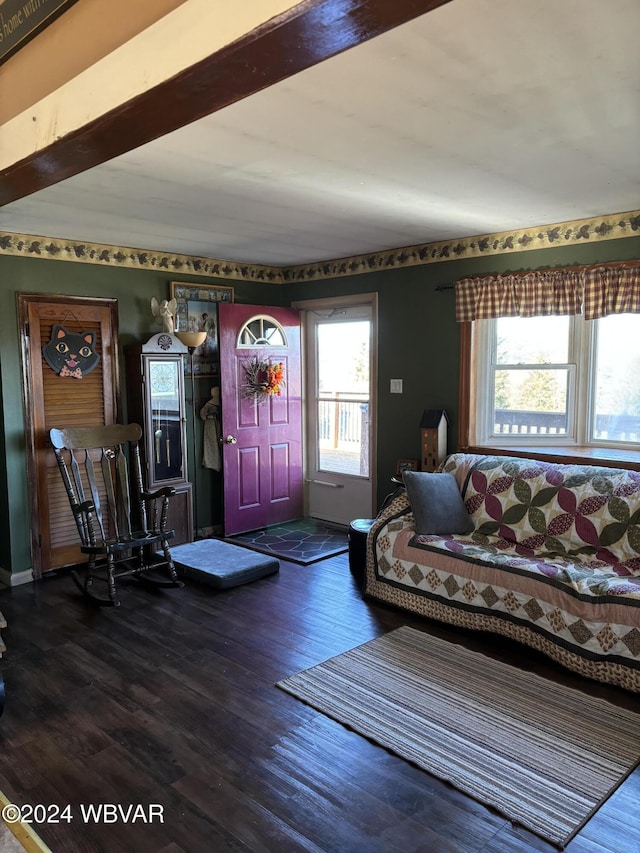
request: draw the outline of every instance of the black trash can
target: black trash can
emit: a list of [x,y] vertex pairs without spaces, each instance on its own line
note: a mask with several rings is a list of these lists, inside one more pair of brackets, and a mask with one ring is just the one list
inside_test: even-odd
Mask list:
[[350,522],[348,536],[349,566],[352,574],[357,583],[360,590],[364,590],[366,571],[366,546],[367,536],[375,519],[356,519]]

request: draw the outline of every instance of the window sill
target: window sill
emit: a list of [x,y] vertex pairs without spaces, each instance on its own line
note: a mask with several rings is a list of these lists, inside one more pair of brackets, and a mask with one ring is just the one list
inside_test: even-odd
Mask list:
[[469,446],[464,452],[494,455],[504,455],[528,458],[544,461],[574,464],[592,464],[607,467],[640,470],[640,451],[586,446],[565,446],[541,447],[537,445],[526,446],[520,445],[511,447],[504,445],[502,446]]

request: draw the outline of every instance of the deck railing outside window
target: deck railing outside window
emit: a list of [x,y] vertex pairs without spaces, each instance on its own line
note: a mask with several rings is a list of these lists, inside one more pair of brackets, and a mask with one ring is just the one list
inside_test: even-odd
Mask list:
[[369,404],[367,395],[351,394],[343,396],[338,392],[330,397],[324,395],[318,399],[318,426],[320,461],[320,467],[325,470],[332,470],[364,476],[368,476],[368,438]]
[[[494,413],[494,434],[499,435],[509,434],[526,435],[567,435],[567,417],[565,413],[559,412],[554,413],[534,411],[496,409]],[[624,415],[598,414],[595,420],[594,438],[601,440],[640,442],[640,417]]]

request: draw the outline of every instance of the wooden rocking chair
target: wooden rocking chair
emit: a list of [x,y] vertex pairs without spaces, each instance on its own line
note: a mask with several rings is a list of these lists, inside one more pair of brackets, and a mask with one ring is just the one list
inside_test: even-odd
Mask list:
[[[87,597],[97,604],[119,606],[115,583],[119,578],[130,576],[155,586],[181,587],[168,545],[175,532],[167,529],[168,504],[174,490],[166,487],[152,493],[144,491],[139,446],[142,430],[138,424],[93,427],[72,427],[50,430],[50,437],[81,541],[81,551],[89,555],[83,580],[75,570],[71,573],[75,583]],[[95,593],[94,586],[95,581],[107,583],[108,598]]]

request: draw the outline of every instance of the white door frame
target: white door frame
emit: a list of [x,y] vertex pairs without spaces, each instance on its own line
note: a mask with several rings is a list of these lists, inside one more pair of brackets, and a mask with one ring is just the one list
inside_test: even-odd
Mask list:
[[[377,379],[378,357],[378,294],[373,292],[327,297],[317,299],[299,300],[292,302],[292,307],[299,309],[301,313],[302,353],[302,393],[305,404],[308,398],[309,382],[309,346],[313,346],[314,342],[307,339],[306,328],[307,312],[312,311],[326,313],[328,317],[332,311],[362,305],[370,305],[371,315],[370,392],[370,424],[369,437],[371,450],[369,480],[371,491],[369,517],[373,517],[375,513],[377,489]],[[305,405],[303,409],[303,455],[304,475],[306,481],[308,474],[308,431],[309,427]],[[309,514],[309,488],[305,487],[305,515]]]

